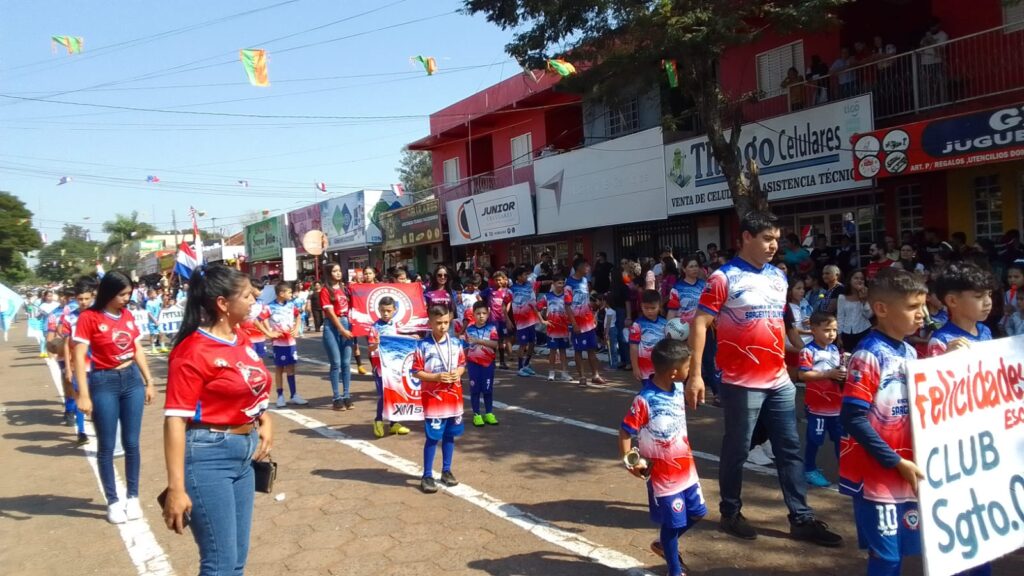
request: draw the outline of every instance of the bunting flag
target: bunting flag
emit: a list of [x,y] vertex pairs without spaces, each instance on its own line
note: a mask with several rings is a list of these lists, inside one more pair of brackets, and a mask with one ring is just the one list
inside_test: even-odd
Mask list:
[[72,178],[68,176],[62,176],[59,180],[57,184],[57,186],[63,185],[71,182]]
[[194,207],[190,206],[189,211],[192,220],[194,241],[193,239],[195,257],[197,265],[204,265],[204,248],[197,222],[197,211]]
[[237,183],[244,188],[248,188],[249,186],[249,182],[246,180],[237,180]]
[[240,52],[240,58],[242,62],[250,84],[254,86],[265,87],[269,86],[269,81],[267,68],[266,51],[263,49],[242,49]]
[[547,61],[547,69],[557,72],[562,78],[577,74],[577,71],[573,64],[561,59],[551,59]]
[[325,182],[315,182],[314,185],[315,189],[323,193],[327,193],[327,187]]
[[398,197],[402,197],[404,193],[405,189],[403,184],[398,183],[396,184],[392,184],[391,187],[392,192]]
[[51,39],[52,50],[55,54],[57,45],[60,45],[64,47],[69,55],[81,53],[84,43],[83,37],[71,36],[52,36]]
[[669,85],[672,88],[678,88],[678,75],[677,62],[674,60],[662,60],[662,66],[666,73]]
[[419,55],[411,58],[412,61],[419,62],[424,68],[428,75],[432,75],[436,72],[437,68],[436,61],[434,57],[427,57]]
[[160,182],[160,178],[156,176],[152,175],[148,175],[145,180],[149,183],[156,183]]

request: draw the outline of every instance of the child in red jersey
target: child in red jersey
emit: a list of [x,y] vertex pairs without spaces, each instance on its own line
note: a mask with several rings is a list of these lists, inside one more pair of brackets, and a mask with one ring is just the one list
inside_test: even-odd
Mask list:
[[814,312],[809,320],[813,340],[800,350],[798,364],[799,378],[806,384],[805,407],[807,414],[807,425],[804,463],[806,480],[811,486],[826,487],[831,484],[816,466],[817,450],[824,444],[826,432],[834,444],[836,460],[839,460],[839,445],[842,433],[839,417],[842,400],[841,383],[846,379],[846,371],[841,362],[841,354],[835,343],[839,326],[835,317],[827,312]]
[[566,307],[571,304],[571,296],[567,296],[565,289],[565,275],[556,273],[552,278],[550,291],[539,296],[537,303],[542,322],[547,329],[550,368],[548,377],[548,381],[554,381],[557,369],[561,369],[561,380],[571,382],[575,380],[568,374],[567,351],[569,344],[570,328]]
[[512,344],[515,334],[507,328],[507,320],[509,316],[509,307],[511,303],[511,294],[508,289],[509,283],[508,277],[504,271],[498,270],[491,278],[495,288],[489,288],[482,293],[482,297],[489,303],[490,309],[489,321],[495,325],[498,333],[499,342],[498,355],[498,368],[505,370],[509,369],[504,358],[512,355]]
[[[473,306],[474,323],[463,330],[462,338],[466,350],[467,366],[471,387],[471,405],[474,413],[473,426],[498,425],[499,421],[493,413],[493,389],[495,369],[494,362],[498,345],[496,328],[489,321],[489,310],[486,302],[478,301]],[[481,395],[484,401],[484,409],[481,413],[480,403]]]

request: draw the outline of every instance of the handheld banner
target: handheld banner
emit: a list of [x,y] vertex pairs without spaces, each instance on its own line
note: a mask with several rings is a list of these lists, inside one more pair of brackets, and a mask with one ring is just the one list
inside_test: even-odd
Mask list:
[[159,314],[158,319],[159,330],[161,334],[173,335],[177,333],[183,320],[184,309],[180,304],[176,304],[167,308],[162,308]]
[[913,436],[915,460],[926,476],[919,484],[919,504],[925,568],[927,576],[947,576],[978,566],[1024,546],[1024,335],[974,344],[968,349],[908,363],[908,381],[911,387]]
[[420,391],[420,381],[411,375],[413,357],[418,341],[413,338],[397,336],[382,336],[379,345],[383,398],[384,418],[392,422],[403,421],[420,421],[424,420]]
[[369,334],[369,327],[379,319],[378,306],[380,300],[385,297],[391,297],[395,302],[395,319],[399,332],[408,333],[426,330],[428,319],[422,286],[418,283],[394,283],[392,284],[350,284],[350,310],[349,317],[352,324],[352,332],[357,336],[365,336]]

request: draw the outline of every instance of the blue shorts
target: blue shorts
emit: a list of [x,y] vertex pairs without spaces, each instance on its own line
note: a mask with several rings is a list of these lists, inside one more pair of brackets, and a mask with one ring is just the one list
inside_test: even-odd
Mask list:
[[534,325],[526,328],[517,329],[516,334],[516,341],[520,344],[531,344],[536,342],[536,329]]
[[820,416],[807,412],[807,428],[806,439],[808,443],[820,446],[824,445],[826,432],[833,443],[839,444],[842,435],[842,427],[838,416]]
[[253,342],[252,345],[253,349],[258,357],[263,358],[266,354],[266,347],[265,342]]
[[547,343],[547,348],[550,350],[564,350],[568,349],[569,345],[569,341],[568,337],[549,337]]
[[597,344],[596,329],[583,332],[572,334],[572,344],[574,349],[578,351],[588,351],[597,349]]
[[159,330],[159,326],[156,324],[151,324],[153,323],[149,324],[149,334],[152,336],[158,335],[160,334]]
[[497,332],[499,341],[503,339],[506,336],[507,330],[505,322],[501,321],[493,321],[491,322],[495,325]]
[[707,514],[707,507],[699,483],[696,483],[683,491],[673,495],[657,497],[653,494],[652,483],[648,480],[647,485],[651,521],[661,526],[675,528],[687,528]]
[[855,495],[853,499],[854,514],[860,548],[865,549],[878,558],[890,562],[897,562],[903,557],[921,555],[921,547],[920,516],[917,502],[911,502],[896,504],[876,503]]
[[485,393],[490,392],[493,386],[495,367],[492,363],[490,366],[482,366],[473,362],[467,362],[466,367],[472,391]]
[[424,422],[425,432],[428,439],[434,441],[440,441],[446,438],[453,438],[461,435],[464,431],[464,425],[463,418],[460,414],[460,416],[438,419],[425,418]]
[[290,346],[273,346],[273,361],[275,366],[279,367],[294,366],[297,362],[297,347],[294,345]]

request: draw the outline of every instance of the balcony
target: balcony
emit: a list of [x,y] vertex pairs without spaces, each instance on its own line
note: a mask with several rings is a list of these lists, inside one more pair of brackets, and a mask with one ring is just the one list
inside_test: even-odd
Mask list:
[[465,178],[456,183],[443,184],[438,187],[439,198],[444,202],[460,198],[479,194],[525,182],[533,182],[533,167],[532,163],[518,167],[506,166],[492,171],[479,174]]

